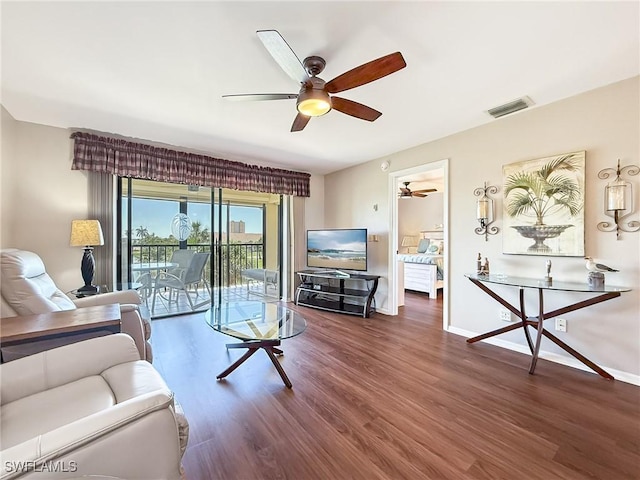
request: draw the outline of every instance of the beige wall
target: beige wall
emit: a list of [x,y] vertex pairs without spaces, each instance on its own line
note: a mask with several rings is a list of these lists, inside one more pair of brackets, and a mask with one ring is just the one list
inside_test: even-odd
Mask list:
[[[1,248],[14,247],[37,252],[43,259],[49,273],[61,289],[68,291],[83,284],[80,272],[82,249],[69,246],[69,240],[71,220],[87,218],[88,207],[87,178],[85,173],[71,170],[71,143],[68,130],[9,120],[2,124],[3,149],[2,154],[2,217],[0,221],[3,233]],[[5,155],[4,147],[5,133],[13,144],[13,149]],[[3,118],[10,115],[3,110]]]
[[[508,163],[586,149],[586,193],[585,220],[586,254],[619,268],[622,272],[607,275],[608,284],[626,286],[634,289],[619,298],[566,315],[569,331],[557,334],[596,363],[637,377],[640,372],[640,233],[625,233],[619,242],[614,234],[597,231],[596,224],[607,219],[603,212],[603,189],[606,182],[597,178],[598,170],[615,167],[618,157],[623,165],[640,163],[640,120],[639,76],[543,107],[533,108],[445,138],[385,157],[391,164],[391,172],[449,158],[449,250],[449,293],[448,302],[451,330],[463,333],[482,332],[505,326],[498,318],[499,305],[465,278],[463,274],[473,271],[478,251],[490,259],[492,271],[535,277],[544,275],[546,257],[503,255],[501,234],[491,237],[488,242],[473,233],[476,223],[474,190],[485,182],[502,185],[502,166]],[[395,195],[389,192],[388,172],[382,172],[379,166],[383,159],[376,160],[325,176],[325,222],[327,227],[365,227],[380,234],[379,248],[383,253],[372,258],[369,272],[389,276],[388,239],[390,218],[389,207]],[[553,257],[552,275],[556,280],[586,281],[586,270],[583,258]],[[551,309],[586,298],[578,294],[552,293],[546,296],[547,308]],[[564,352],[544,342],[549,358],[557,354],[560,361],[572,361]],[[516,331],[499,337],[523,347],[522,331]],[[388,303],[386,285],[382,282],[378,303],[383,310]],[[532,313],[537,310],[531,291],[526,305]],[[500,227],[502,202],[498,200],[496,225]],[[638,206],[639,177],[632,177]],[[506,289],[502,292],[515,302],[516,290]],[[374,204],[380,205],[378,212],[371,209]],[[523,369],[528,362],[523,356]]]
[[401,240],[405,235],[414,236],[419,236],[421,231],[434,230],[437,225],[443,224],[443,192],[430,193],[427,197],[422,198],[414,197],[414,198],[398,200],[398,245],[401,245]]
[[1,144],[0,161],[0,245],[9,245],[11,239],[11,232],[15,230],[13,227],[13,212],[11,200],[14,196],[15,175],[14,170],[14,149],[16,134],[16,127],[17,123],[5,109],[1,106],[0,133]]

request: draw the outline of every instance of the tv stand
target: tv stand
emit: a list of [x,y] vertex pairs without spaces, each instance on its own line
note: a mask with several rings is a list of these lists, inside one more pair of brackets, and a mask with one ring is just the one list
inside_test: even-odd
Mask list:
[[296,272],[300,279],[301,283],[296,289],[295,302],[298,305],[341,313],[361,316],[365,318],[370,317],[371,313],[375,312],[375,296],[380,276],[363,274],[346,274],[340,271],[332,270],[304,270]]
[[333,270],[335,271],[329,273],[332,273],[339,277],[344,278],[348,278],[352,275],[350,273],[344,272],[340,270]]

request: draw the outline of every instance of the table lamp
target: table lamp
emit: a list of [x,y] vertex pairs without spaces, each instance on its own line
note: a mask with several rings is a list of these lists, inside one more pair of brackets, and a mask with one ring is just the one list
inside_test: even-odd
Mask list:
[[416,236],[405,236],[402,238],[401,245],[402,247],[406,247],[408,253],[411,247],[414,247],[418,245],[418,240]]
[[77,292],[90,293],[97,293],[98,288],[92,284],[95,268],[95,261],[92,252],[93,246],[104,245],[104,239],[100,224],[98,220],[72,220],[71,231],[70,246],[80,246],[84,247],[84,253],[81,264],[81,269],[82,277],[85,283],[83,287],[79,288]]

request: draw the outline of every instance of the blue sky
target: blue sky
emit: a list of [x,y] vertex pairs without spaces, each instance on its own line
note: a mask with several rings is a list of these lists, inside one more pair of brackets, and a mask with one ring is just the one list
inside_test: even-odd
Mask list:
[[[179,203],[175,201],[164,201],[135,198],[132,201],[132,228],[135,237],[135,230],[141,226],[146,228],[149,234],[153,233],[160,237],[166,237],[170,236],[171,220],[179,211]],[[230,206],[231,220],[245,220],[245,233],[262,233],[262,208]],[[192,222],[198,221],[211,232],[210,217],[210,205],[198,203],[188,203],[188,214]]]

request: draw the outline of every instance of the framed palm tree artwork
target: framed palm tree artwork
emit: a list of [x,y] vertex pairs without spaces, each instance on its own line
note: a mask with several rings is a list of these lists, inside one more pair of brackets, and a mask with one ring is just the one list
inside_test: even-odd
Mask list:
[[504,254],[517,254],[551,256],[584,256],[584,202],[585,180],[585,151],[580,151],[543,158],[518,162],[503,166],[504,192],[503,210],[504,208],[503,250]]

